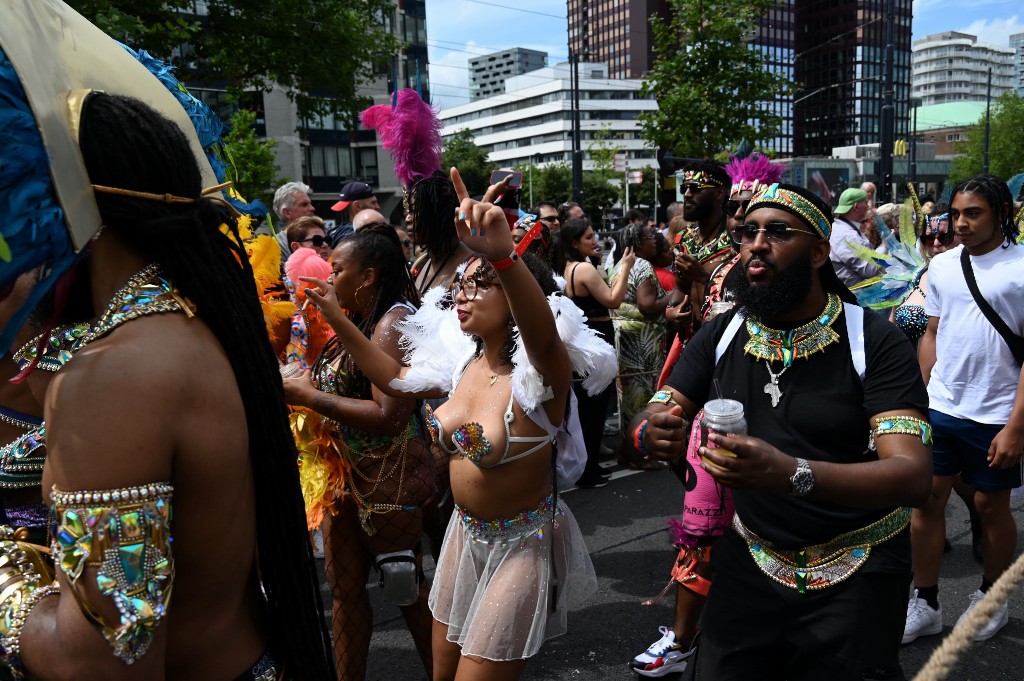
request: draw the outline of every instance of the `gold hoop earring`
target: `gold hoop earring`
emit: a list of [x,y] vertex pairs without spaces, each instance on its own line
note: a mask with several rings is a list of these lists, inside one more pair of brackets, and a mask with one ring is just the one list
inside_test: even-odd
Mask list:
[[366,284],[362,284],[355,290],[354,297],[355,301],[361,310],[365,309],[367,307],[358,299],[358,295],[364,288]]

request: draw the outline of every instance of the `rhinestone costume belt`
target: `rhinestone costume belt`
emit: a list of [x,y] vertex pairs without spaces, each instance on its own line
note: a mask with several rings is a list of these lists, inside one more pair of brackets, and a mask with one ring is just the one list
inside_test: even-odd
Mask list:
[[900,508],[868,526],[846,533],[827,542],[797,550],[780,550],[745,527],[737,513],[734,517],[732,527],[746,542],[751,555],[762,572],[776,582],[805,594],[808,589],[819,590],[843,581],[855,573],[867,560],[873,547],[895,536],[910,524],[911,508]]

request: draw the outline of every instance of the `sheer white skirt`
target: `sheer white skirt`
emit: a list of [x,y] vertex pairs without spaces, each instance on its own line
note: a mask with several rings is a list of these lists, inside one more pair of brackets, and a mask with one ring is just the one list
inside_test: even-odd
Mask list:
[[544,641],[566,633],[568,609],[580,603],[596,591],[596,576],[581,532],[572,514],[560,499],[553,523],[549,496],[537,510],[522,513],[510,520],[479,521],[457,506],[447,529],[429,598],[429,606],[435,619],[448,626],[447,640],[461,646],[463,655],[501,661],[527,658],[537,653]]

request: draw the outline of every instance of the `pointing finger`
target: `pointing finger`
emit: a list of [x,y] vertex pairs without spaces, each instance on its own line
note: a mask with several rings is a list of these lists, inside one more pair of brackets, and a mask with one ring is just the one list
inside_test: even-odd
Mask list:
[[453,166],[450,170],[450,176],[456,192],[457,196],[461,202],[470,197],[464,183],[457,169]]

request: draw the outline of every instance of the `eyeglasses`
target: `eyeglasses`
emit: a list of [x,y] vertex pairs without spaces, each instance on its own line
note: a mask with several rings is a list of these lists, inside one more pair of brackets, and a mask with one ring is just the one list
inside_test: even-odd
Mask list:
[[454,280],[450,288],[453,298],[461,291],[467,300],[471,301],[475,299],[480,289],[488,290],[493,287],[500,287],[500,284],[492,283],[481,286],[472,276]]
[[314,248],[319,248],[325,244],[326,240],[325,236],[320,235],[315,235],[301,240],[300,243],[304,243],[311,242]]
[[706,189],[712,188],[714,186],[709,184],[704,184],[689,183],[683,184],[680,188],[684,194],[687,191],[692,194],[696,194]]
[[759,234],[763,233],[769,243],[783,243],[788,241],[795,232],[804,233],[818,238],[818,233],[790,227],[782,223],[771,223],[762,227],[752,224],[738,225],[732,232],[733,242],[737,244],[744,243],[749,244],[754,242]]
[[731,216],[741,209],[745,212],[750,199],[743,201],[731,199],[725,203],[725,211],[727,216]]
[[550,224],[558,223],[559,219],[557,215],[548,216],[539,218],[540,221]]

